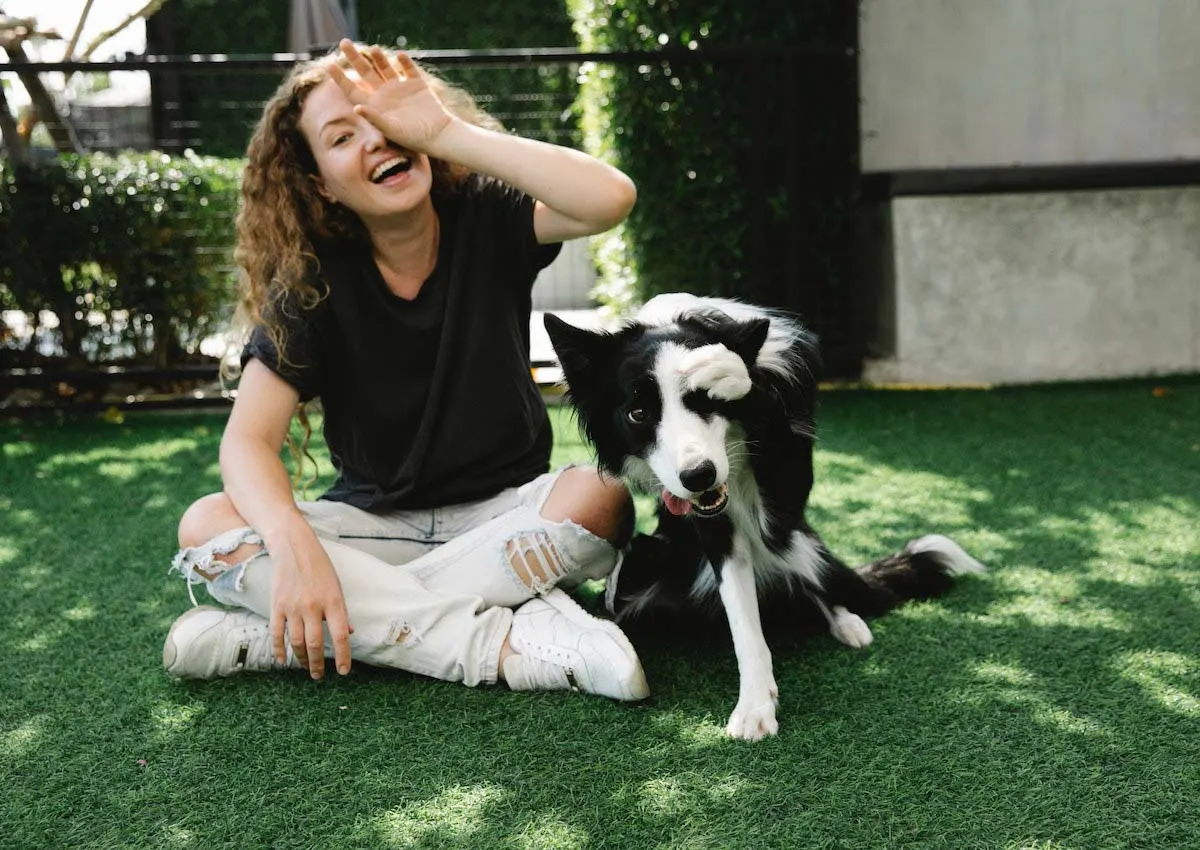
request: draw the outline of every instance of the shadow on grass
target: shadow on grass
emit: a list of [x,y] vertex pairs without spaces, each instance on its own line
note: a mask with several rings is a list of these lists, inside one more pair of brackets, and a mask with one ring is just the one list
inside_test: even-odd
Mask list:
[[1200,668],[1194,636],[1200,605],[1195,437],[1200,388],[1184,383],[1162,400],[1140,386],[945,394],[831,393],[824,398],[814,522],[835,550],[852,560],[874,558],[929,530],[950,533],[989,563],[989,575],[968,578],[942,600],[912,605],[875,622],[876,645],[856,653],[824,637],[775,647],[782,734],[754,746],[728,741],[720,731],[737,696],[736,667],[726,634],[642,648],[654,702],[631,708],[581,696],[472,689],[359,666],[349,678],[316,683],[291,675],[191,684],[172,683],[161,674],[157,657],[168,625],[187,605],[183,584],[166,576],[177,517],[191,500],[215,488],[219,417],[133,417],[121,428],[67,423],[21,440],[19,426],[0,426],[0,582],[7,613],[0,621],[0,774],[9,790],[0,809],[9,846],[650,847],[1004,847],[1199,847]]

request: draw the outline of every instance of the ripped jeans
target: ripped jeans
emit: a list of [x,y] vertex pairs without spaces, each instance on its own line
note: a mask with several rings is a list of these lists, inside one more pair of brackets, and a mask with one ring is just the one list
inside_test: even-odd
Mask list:
[[[429,510],[370,513],[337,501],[300,502],[299,506],[325,548],[338,575],[353,631],[350,641],[352,659],[373,665],[391,667],[471,686],[496,682],[500,648],[509,630],[515,608],[556,585],[571,587],[586,579],[608,576],[617,562],[614,546],[573,522],[549,522],[539,512],[562,471],[556,471],[482,501]],[[214,600],[270,618],[273,562],[265,550],[236,565],[224,565],[219,558],[246,543],[262,544],[262,538],[249,527],[230,530],[200,546],[180,550],[172,565],[190,584],[204,583]],[[326,655],[333,655],[327,631]],[[214,577],[206,580],[197,568]]]

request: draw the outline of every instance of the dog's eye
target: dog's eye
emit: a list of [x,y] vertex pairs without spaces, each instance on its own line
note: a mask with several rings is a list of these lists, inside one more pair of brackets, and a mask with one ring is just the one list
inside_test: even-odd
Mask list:
[[646,419],[646,411],[642,408],[633,408],[627,411],[626,416],[627,420],[632,424],[637,425],[643,424]]

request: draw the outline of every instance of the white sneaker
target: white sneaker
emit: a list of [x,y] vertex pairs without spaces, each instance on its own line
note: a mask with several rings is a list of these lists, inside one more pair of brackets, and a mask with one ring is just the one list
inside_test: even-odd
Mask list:
[[163,666],[168,674],[181,679],[208,679],[232,676],[244,672],[265,672],[287,668],[302,669],[295,661],[290,646],[287,650],[288,663],[282,666],[276,662],[272,653],[269,621],[247,610],[224,610],[211,606],[198,606],[179,617],[172,625],[163,647]]
[[616,624],[591,616],[563,591],[553,589],[541,597],[530,600],[515,611],[509,636],[509,644],[516,654],[505,659],[503,673],[509,687],[514,690],[553,690],[572,689],[625,701],[636,701],[648,697],[649,689],[643,669],[631,644]]

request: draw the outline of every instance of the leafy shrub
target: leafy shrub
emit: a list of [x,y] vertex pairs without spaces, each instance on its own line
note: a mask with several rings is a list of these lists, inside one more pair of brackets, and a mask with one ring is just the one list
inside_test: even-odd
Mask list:
[[[0,303],[25,312],[33,323],[44,309],[59,319],[59,343],[68,362],[103,361],[123,356],[165,367],[197,352],[200,340],[225,319],[232,301],[234,277],[232,266],[233,222],[241,163],[187,155],[176,157],[156,153],[111,155],[95,154],[21,165],[0,162],[0,241],[11,247],[0,261]],[[96,314],[106,317],[98,326],[88,320]]]

